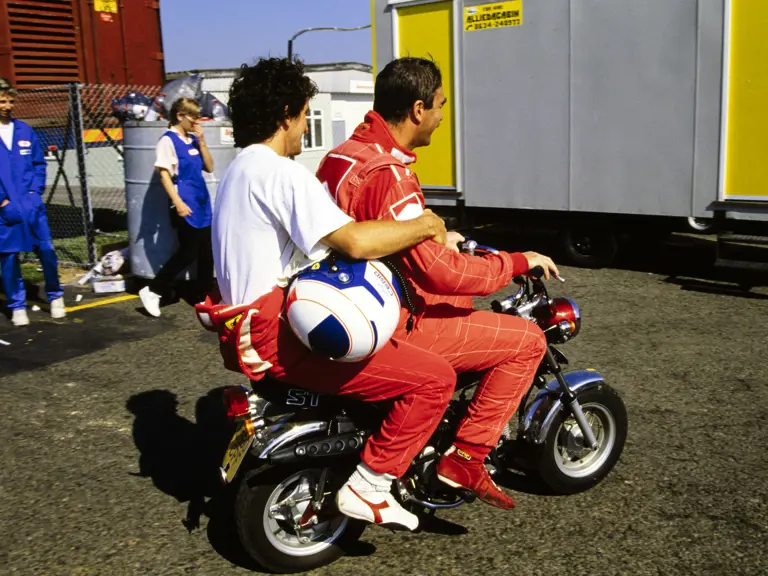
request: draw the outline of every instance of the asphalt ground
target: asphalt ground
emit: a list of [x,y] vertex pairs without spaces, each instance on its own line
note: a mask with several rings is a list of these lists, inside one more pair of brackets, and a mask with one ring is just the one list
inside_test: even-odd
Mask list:
[[[768,370],[767,347],[768,289],[760,279],[749,292],[727,282],[733,276],[711,271],[711,253],[705,241],[679,241],[652,251],[638,249],[612,269],[594,270],[563,267],[566,284],[550,283],[552,294],[571,296],[581,305],[584,319],[580,336],[562,348],[576,368],[594,367],[622,394],[629,412],[629,436],[623,456],[609,478],[586,494],[564,497],[542,494],[534,480],[514,492],[518,508],[508,513],[476,502],[441,514],[419,534],[402,534],[371,526],[350,555],[314,573],[331,575],[468,574],[686,574],[766,574],[768,570]],[[0,574],[178,574],[225,575],[258,571],[238,550],[233,533],[208,496],[212,493],[210,473],[220,447],[218,388],[243,382],[239,376],[222,368],[214,335],[201,330],[188,304],[181,301],[165,308],[159,320],[143,315],[138,300],[132,299],[70,312],[66,320],[52,321],[44,311],[31,313],[32,325],[17,330],[0,317],[0,532]],[[100,300],[87,293],[79,306]]]

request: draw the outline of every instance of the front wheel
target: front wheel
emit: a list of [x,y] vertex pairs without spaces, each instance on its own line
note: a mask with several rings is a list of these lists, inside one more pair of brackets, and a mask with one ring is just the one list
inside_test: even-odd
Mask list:
[[235,519],[240,540],[246,552],[263,567],[276,573],[292,573],[308,571],[332,563],[343,555],[346,548],[358,540],[366,527],[365,523],[350,518],[338,512],[334,502],[335,491],[327,495],[322,510],[315,512],[310,503],[322,473],[322,469],[306,468],[288,468],[282,467],[263,472],[252,470],[245,474],[240,484],[236,501]]
[[537,469],[540,476],[551,489],[560,494],[573,494],[587,490],[595,486],[612,470],[622,453],[627,433],[628,421],[625,405],[617,392],[606,384],[580,393],[578,399],[588,423],[591,427],[598,443],[597,449],[593,450],[586,446],[581,430],[574,417],[565,406],[552,422],[544,442],[537,450]]

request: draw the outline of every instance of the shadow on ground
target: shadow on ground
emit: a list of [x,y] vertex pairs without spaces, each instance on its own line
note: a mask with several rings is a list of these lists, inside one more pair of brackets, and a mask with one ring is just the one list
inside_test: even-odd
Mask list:
[[180,520],[180,528],[190,532],[200,528],[202,516],[208,517],[207,535],[212,546],[222,557],[234,564],[250,570],[261,570],[240,547],[232,514],[234,507],[234,492],[221,485],[219,478],[219,466],[234,428],[227,419],[222,399],[222,388],[215,388],[196,402],[194,423],[178,414],[178,397],[170,391],[157,389],[136,394],[128,399],[125,407],[134,417],[132,432],[134,443],[139,453],[139,472],[134,475],[150,479],[155,488],[187,506],[186,516]]
[[[207,536],[213,549],[229,562],[252,571],[263,570],[247,554],[240,544],[233,515],[236,493],[235,486],[224,488],[219,480],[219,466],[233,430],[227,419],[222,400],[222,388],[215,388],[196,402],[195,423],[178,414],[178,397],[170,391],[158,389],[140,393],[130,397],[125,407],[134,417],[132,432],[134,443],[139,453],[139,472],[134,475],[150,479],[155,488],[187,506],[186,516],[180,522],[180,528],[190,531],[200,528],[202,516],[208,517]],[[465,527],[434,515],[423,514],[419,531],[432,534],[461,535],[469,533]],[[366,557],[375,553],[376,547],[371,542],[359,541],[349,545],[345,552],[347,557]],[[373,530],[382,528],[368,527]]]
[[[23,327],[15,327],[5,319],[0,327],[0,340],[7,342],[0,355],[0,378],[21,372],[47,367],[63,361],[93,353],[118,344],[150,338],[173,329],[173,324],[166,322],[133,321],[133,312],[107,307],[88,309],[85,314],[73,315],[61,320],[50,319],[47,303],[40,303],[41,310],[36,312],[30,311],[31,324]],[[29,291],[27,300],[31,306],[35,301],[33,295],[37,292]]]
[[[674,233],[666,236],[662,235],[655,238],[647,237],[631,237],[622,242],[616,260],[609,268],[656,274],[666,276],[666,281],[680,285],[681,289],[706,291],[741,296],[753,287],[768,286],[768,273],[752,271],[728,270],[715,267],[717,238],[713,236]],[[512,225],[489,224],[479,229],[470,229],[465,232],[478,242],[509,251],[535,251],[549,255],[557,262],[562,262],[564,257],[558,245],[556,231],[515,229]]]

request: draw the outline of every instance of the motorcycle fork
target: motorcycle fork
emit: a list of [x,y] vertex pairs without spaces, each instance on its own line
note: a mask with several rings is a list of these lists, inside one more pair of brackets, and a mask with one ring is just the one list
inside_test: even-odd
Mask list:
[[598,447],[598,442],[591,427],[588,423],[576,396],[566,381],[562,373],[562,369],[548,345],[544,358],[560,387],[562,402],[569,408],[579,427],[588,446],[595,451]]
[[298,523],[293,526],[298,531],[305,529],[319,522],[319,516],[322,511],[326,496],[325,489],[329,468],[323,468],[320,479],[315,486],[310,502]]

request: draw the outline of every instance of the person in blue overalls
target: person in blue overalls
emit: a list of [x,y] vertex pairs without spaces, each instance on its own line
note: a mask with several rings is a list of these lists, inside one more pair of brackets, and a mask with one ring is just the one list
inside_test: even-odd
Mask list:
[[138,292],[146,312],[153,316],[160,316],[160,303],[163,296],[168,294],[171,282],[189,265],[197,260],[197,276],[195,301],[202,301],[213,287],[213,261],[211,241],[212,210],[210,197],[201,171],[213,172],[213,159],[205,142],[203,130],[200,124],[200,106],[194,99],[180,98],[171,105],[169,130],[159,139],[156,148],[156,159],[155,166],[160,175],[161,182],[172,203],[171,217],[178,234],[179,247],[148,285]]
[[66,316],[63,294],[58,275],[57,261],[43,199],[46,182],[46,163],[41,145],[34,131],[28,124],[12,117],[17,91],[5,80],[0,77],[0,273],[12,323],[16,326],[29,325],[29,319],[26,309],[26,292],[20,266],[20,252],[34,251],[42,264],[46,292],[52,318],[62,318]]

